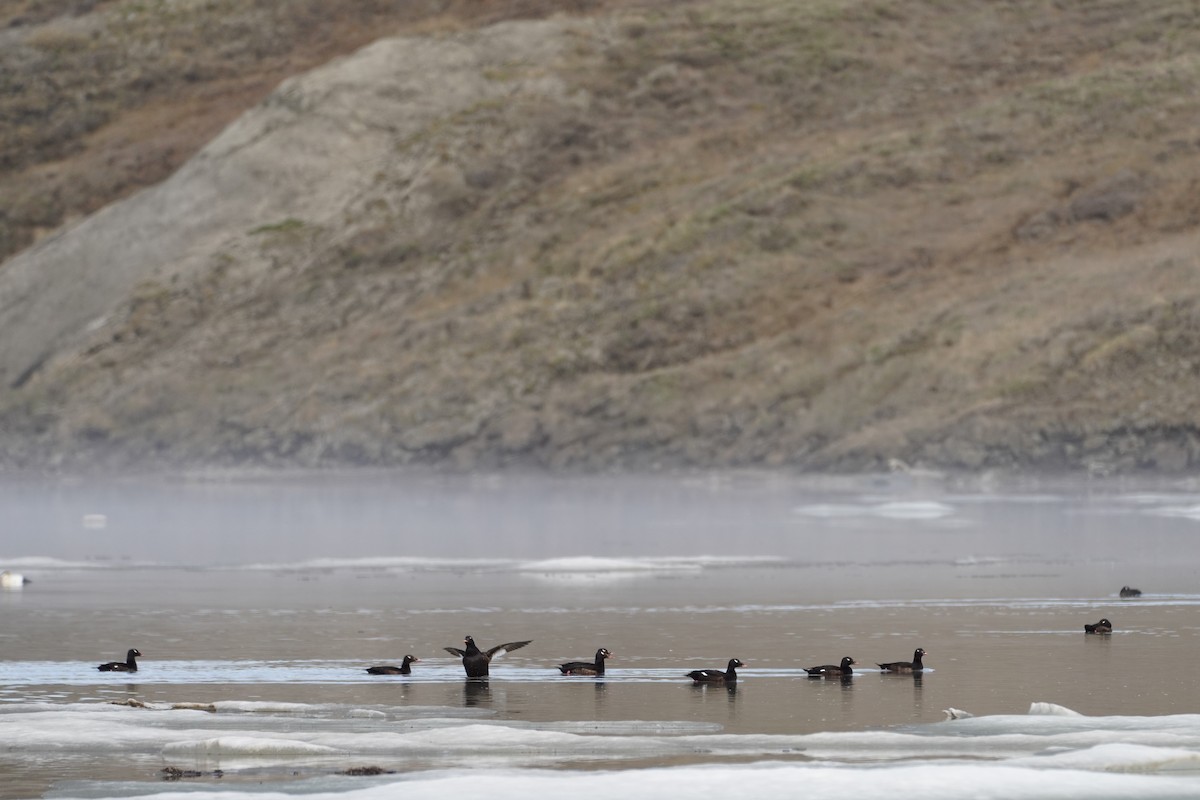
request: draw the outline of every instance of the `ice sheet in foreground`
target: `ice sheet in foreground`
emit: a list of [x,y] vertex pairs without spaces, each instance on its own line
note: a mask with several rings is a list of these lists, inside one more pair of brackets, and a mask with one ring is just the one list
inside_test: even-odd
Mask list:
[[0,753],[27,758],[54,758],[72,754],[106,757],[155,756],[181,768],[234,770],[251,766],[325,764],[356,766],[366,760],[393,769],[535,767],[633,763],[656,759],[696,761],[803,759],[806,763],[831,767],[899,765],[916,762],[939,766],[966,760],[1045,771],[1200,773],[1200,715],[1088,717],[1049,703],[1033,703],[1029,714],[973,717],[890,729],[799,734],[727,734],[696,723],[627,722],[597,726],[558,722],[491,721],[447,715],[402,717],[397,710],[266,704],[249,709],[238,703],[216,703],[217,713],[189,709],[141,708],[103,704],[58,705],[47,703],[5,708],[0,714]]
[[[598,800],[685,797],[691,800],[724,800],[735,797],[775,800],[838,798],[920,797],[924,800],[960,800],[964,797],[978,798],[1092,800],[1166,800],[1200,798],[1200,781],[1194,777],[1168,777],[1065,770],[1048,773],[1040,769],[988,764],[926,764],[874,767],[837,767],[803,764],[764,763],[744,765],[694,766],[599,772],[572,772],[535,770],[439,771],[372,779],[333,776],[266,791],[231,787],[218,791],[163,791],[161,787],[126,783],[114,786],[78,785],[50,797],[124,798],[140,794],[166,800],[260,800],[300,795],[313,800],[443,800],[448,797],[485,797],[489,800],[527,800],[532,797]],[[107,795],[96,791],[105,788],[112,790]]]

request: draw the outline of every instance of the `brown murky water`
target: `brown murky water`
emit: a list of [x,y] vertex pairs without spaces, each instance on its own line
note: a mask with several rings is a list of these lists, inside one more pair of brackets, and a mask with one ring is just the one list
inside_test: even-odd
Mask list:
[[[878,483],[829,486],[750,481],[656,481],[641,484],[492,485],[397,493],[391,484],[346,489],[361,502],[336,501],[344,519],[302,508],[320,500],[321,490],[271,483],[247,506],[244,487],[165,489],[141,507],[130,493],[63,494],[22,508],[24,530],[0,551],[35,581],[23,590],[0,593],[0,712],[26,703],[75,704],[120,700],[296,704],[318,709],[297,719],[342,719],[355,709],[429,708],[435,717],[462,712],[492,721],[677,727],[742,735],[884,730],[941,720],[949,707],[983,714],[1021,714],[1039,700],[1098,716],[1200,713],[1200,695],[1191,665],[1200,657],[1200,549],[1192,495],[1177,491],[981,491]],[[64,779],[151,779],[167,760],[153,747],[95,753],[0,752],[0,798],[37,796]],[[458,646],[466,633],[486,645],[527,638],[533,643],[498,660],[486,688],[468,685],[445,646]],[[733,656],[746,662],[736,689],[694,687],[682,676],[690,669],[722,666]],[[601,645],[614,652],[605,680],[560,677],[555,664],[589,657]],[[859,661],[860,672],[849,681],[810,680],[801,667],[836,662],[846,654]],[[928,670],[919,677],[879,674],[876,661],[908,660],[917,645],[926,648]],[[145,653],[137,676],[101,675],[94,664],[120,657],[131,646]],[[366,676],[366,665],[398,662],[406,652],[422,658],[410,678]],[[153,509],[204,508],[205,529],[196,529],[195,514],[154,518]],[[393,766],[409,770],[438,764],[437,758],[395,756]],[[1082,624],[1111,618],[1113,636],[1086,636]],[[101,513],[107,503],[106,527],[75,530],[83,515]],[[1116,591],[1126,582],[1142,585],[1143,597],[1122,601]],[[681,755],[647,753],[641,764],[680,763]],[[452,510],[440,515],[427,502],[434,494]],[[187,558],[192,543],[205,558]],[[44,526],[40,540],[26,528]]]

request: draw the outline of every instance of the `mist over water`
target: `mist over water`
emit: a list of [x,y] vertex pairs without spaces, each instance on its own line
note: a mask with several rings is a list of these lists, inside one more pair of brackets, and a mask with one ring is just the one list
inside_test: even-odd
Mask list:
[[1014,555],[1158,565],[1176,560],[1179,540],[1198,530],[1200,490],[1156,490],[1093,482],[990,486],[987,480],[896,475],[831,478],[795,477],[767,474],[715,474],[573,478],[492,475],[468,477],[366,472],[299,475],[230,474],[78,480],[0,480],[0,558],[45,557],[74,561],[208,566],[375,557],[542,559],[579,556],[616,557],[761,555],[814,562],[939,560]]
[[[836,478],[750,474],[569,478],[358,473],[284,476],[238,475],[0,483],[0,565],[33,579],[22,589],[0,592],[0,797],[123,797],[160,791],[163,767],[195,771],[189,789],[320,791],[348,797],[433,796],[488,772],[496,797],[554,790],[581,796],[600,784],[637,797],[656,779],[678,792],[703,792],[728,782],[764,796],[787,796],[801,783],[817,793],[880,792],[906,779],[929,797],[958,781],[994,781],[1011,797],[1095,792],[1112,770],[1153,775],[1124,789],[1146,796],[1200,796],[1200,780],[1180,785],[1163,777],[1200,772],[1200,709],[1189,664],[1200,657],[1200,494],[1190,485],[1006,482],[906,474]],[[465,684],[458,660],[444,651],[470,633],[485,646],[526,638],[534,642],[497,660],[487,686]],[[736,688],[692,686],[683,673],[736,658],[747,662]],[[602,645],[614,652],[604,679],[562,677],[555,664],[589,658]],[[848,681],[809,680],[802,667],[835,662],[846,654],[858,659],[857,674]],[[875,662],[909,659],[916,645],[930,651],[919,677],[881,674]],[[122,658],[130,646],[145,653],[136,675],[98,673],[96,663]],[[406,652],[420,657],[410,676],[369,676],[366,666],[399,662]],[[395,772],[366,786],[336,773],[368,763]],[[1086,636],[1081,626],[1105,615],[1115,623],[1112,636]],[[1001,772],[963,772],[962,759],[991,763]],[[1125,583],[1144,589],[1135,601],[1117,597]],[[946,722],[946,708],[970,712],[971,719]]]

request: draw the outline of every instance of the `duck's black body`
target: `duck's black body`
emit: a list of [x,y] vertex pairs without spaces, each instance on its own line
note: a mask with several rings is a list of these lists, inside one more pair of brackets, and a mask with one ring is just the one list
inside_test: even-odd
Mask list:
[[562,664],[558,667],[563,675],[587,675],[591,676],[604,675],[606,659],[612,655],[606,648],[601,648],[596,651],[594,663],[590,662],[575,661]]
[[1112,624],[1107,618],[1103,618],[1094,624],[1084,624],[1085,633],[1092,634],[1112,634]]
[[923,672],[923,664],[922,659],[926,652],[921,648],[917,648],[913,654],[913,658],[911,662],[906,662],[900,661],[896,662],[878,663],[878,665],[884,672],[903,673]]
[[461,658],[467,678],[486,678],[489,674],[489,665],[492,658],[500,656],[507,652],[526,646],[531,640],[506,643],[482,652],[478,647],[471,636],[466,636],[464,641],[465,649],[446,647],[445,650]]
[[810,677],[850,677],[853,673],[851,665],[858,663],[852,658],[847,656],[842,659],[840,665],[825,665],[809,668],[804,668]]
[[98,670],[108,672],[138,672],[138,666],[135,659],[142,656],[139,650],[135,649],[130,649],[127,653],[127,657],[125,662],[109,662],[98,665]]
[[411,674],[411,664],[419,661],[419,659],[411,655],[405,655],[401,666],[387,665],[370,667],[366,670],[369,674],[380,675],[406,675]]
[[1123,586],[1118,594],[1122,598],[1127,598],[1140,597],[1142,594],[1142,590],[1128,586]]
[[725,671],[714,669],[695,670],[688,673],[687,677],[691,678],[695,684],[729,684],[736,683],[737,679],[736,668],[746,666],[739,659],[734,658],[729,661]]

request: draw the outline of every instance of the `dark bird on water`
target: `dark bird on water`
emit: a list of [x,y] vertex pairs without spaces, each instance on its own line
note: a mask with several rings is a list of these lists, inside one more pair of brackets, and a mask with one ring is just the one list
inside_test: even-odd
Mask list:
[[1142,590],[1128,586],[1123,586],[1119,593],[1120,597],[1125,598],[1140,597],[1142,594]]
[[1084,624],[1085,633],[1092,634],[1112,634],[1112,624],[1107,618],[1103,618],[1094,624]]
[[736,668],[746,666],[739,659],[734,658],[729,660],[726,670],[710,669],[695,670],[688,673],[687,677],[691,678],[695,684],[731,684],[737,682]]
[[605,660],[613,655],[605,648],[601,648],[596,651],[594,662],[575,661],[564,663],[558,667],[563,675],[605,675]]
[[882,663],[877,664],[884,672],[903,673],[910,673],[923,671],[923,664],[922,659],[926,652],[923,648],[917,648],[914,652],[912,662],[903,661]]
[[489,664],[492,659],[501,656],[507,652],[526,646],[533,640],[511,642],[496,646],[486,651],[481,651],[477,646],[471,636],[466,636],[464,640],[465,649],[446,647],[445,650],[461,658],[467,678],[486,678],[489,674]]
[[411,674],[411,664],[419,661],[419,659],[411,655],[405,655],[402,662],[401,666],[387,665],[377,666],[371,667],[366,670],[369,674],[382,675],[395,675],[400,674],[404,675]]
[[804,668],[810,677],[850,677],[853,673],[851,665],[858,663],[852,658],[848,656],[842,659],[840,665],[825,665],[808,668]]
[[138,672],[138,667],[135,658],[143,656],[138,649],[130,649],[127,653],[126,661],[122,662],[117,661],[104,663],[98,666],[98,671],[113,672]]

